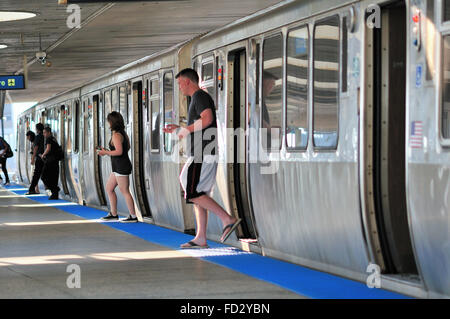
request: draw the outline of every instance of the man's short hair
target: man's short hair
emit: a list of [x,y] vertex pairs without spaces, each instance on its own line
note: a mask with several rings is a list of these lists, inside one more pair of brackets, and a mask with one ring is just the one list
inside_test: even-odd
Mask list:
[[40,131],[41,133],[44,129],[44,125],[41,123],[37,123],[36,126],[36,130]]
[[52,133],[52,130],[50,126],[46,126],[46,128],[45,126],[43,130],[48,132],[51,133]]
[[177,79],[180,77],[184,77],[189,79],[193,82],[197,84],[199,83],[199,77],[197,72],[193,69],[189,68],[186,68],[182,70],[174,77]]

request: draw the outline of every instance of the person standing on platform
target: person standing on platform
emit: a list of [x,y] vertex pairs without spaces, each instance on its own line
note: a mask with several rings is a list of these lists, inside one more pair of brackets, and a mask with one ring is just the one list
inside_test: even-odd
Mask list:
[[4,137],[0,137],[0,165],[2,166],[2,170],[5,176],[5,181],[4,185],[6,186],[10,184],[9,176],[8,173],[6,165],[7,158],[12,156],[12,151],[9,145],[3,138]]
[[[199,87],[199,77],[195,70],[188,68],[179,72],[176,76],[180,91],[186,96],[190,96],[191,100],[188,111],[188,125],[185,129],[173,124],[169,124],[162,130],[166,133],[175,133],[180,140],[188,136],[188,143],[189,157],[180,176],[180,181],[185,192],[186,203],[194,204],[197,227],[197,233],[193,240],[181,245],[181,248],[207,248],[206,234],[208,215],[208,210],[217,215],[221,220],[224,227],[222,232],[221,243],[227,239],[240,223],[242,220],[231,216],[211,198],[210,194],[215,184],[218,160],[216,155],[217,137],[217,127],[215,107],[214,102],[210,95]],[[206,138],[206,132],[212,138]]]
[[45,150],[40,156],[44,163],[41,177],[44,183],[52,193],[48,200],[57,200],[60,189],[58,185],[59,175],[59,161],[57,158],[57,153],[59,145],[55,138],[52,134],[51,128],[47,126],[43,130],[43,135],[45,139]]
[[[32,154],[31,165],[34,165],[34,170],[32,180],[28,191],[25,195],[39,194],[39,189],[38,184],[40,177],[41,179],[42,171],[44,166],[44,162],[40,156],[40,155],[44,153],[44,134],[43,136],[44,125],[41,123],[36,123],[36,129],[37,135],[35,135],[34,140],[29,139],[32,143]],[[32,131],[27,132],[27,137],[33,133]]]
[[110,150],[107,150],[101,147],[98,152],[98,156],[111,155],[112,172],[106,185],[107,192],[111,207],[111,210],[108,215],[102,218],[102,220],[118,220],[117,205],[117,197],[114,189],[118,186],[126,201],[129,212],[129,216],[125,219],[120,220],[120,222],[128,223],[139,222],[135,213],[134,201],[129,189],[130,183],[129,176],[132,172],[132,165],[128,155],[128,152],[131,147],[128,135],[125,131],[125,127],[123,118],[121,114],[115,111],[108,114],[107,119],[112,133],[112,137],[109,143]]

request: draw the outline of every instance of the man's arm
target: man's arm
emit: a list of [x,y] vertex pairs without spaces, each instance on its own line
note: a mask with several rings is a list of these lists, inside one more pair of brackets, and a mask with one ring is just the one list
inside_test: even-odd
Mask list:
[[200,118],[190,125],[185,128],[180,128],[182,129],[176,130],[181,127],[175,124],[170,124],[163,128],[163,132],[167,133],[171,133],[177,130],[176,133],[179,139],[181,139],[185,137],[191,133],[198,131],[200,131],[212,124],[213,120],[214,120],[212,110],[208,108],[209,109],[205,109],[200,115]]
[[37,155],[38,147],[39,146],[34,146],[33,151],[31,162],[32,165],[34,165],[36,156]]
[[51,150],[51,143],[48,143],[44,152],[41,156],[41,158],[47,157],[46,156]]
[[213,115],[212,110],[208,108],[203,111],[200,115],[200,119],[197,120],[192,124],[187,127],[187,130],[191,133],[198,131],[200,131],[212,124],[213,120]]

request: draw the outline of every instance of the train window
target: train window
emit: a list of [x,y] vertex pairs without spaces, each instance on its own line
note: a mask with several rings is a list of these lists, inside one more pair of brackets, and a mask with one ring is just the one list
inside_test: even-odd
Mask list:
[[99,103],[99,95],[97,94],[93,96],[92,107],[92,112],[96,112],[96,117],[95,115],[96,121],[94,125],[95,128],[98,123],[97,134],[97,138],[94,142],[95,146],[101,145],[102,141],[102,139],[100,127],[99,119],[101,119],[103,115],[103,111],[101,106]]
[[120,107],[119,111],[122,116],[123,116],[125,125],[129,123],[128,112],[128,106],[127,99],[126,88],[123,86],[122,85],[119,89],[119,105]]
[[149,97],[151,120],[151,152],[159,152],[160,148],[160,122],[161,124],[160,115],[161,117],[160,108],[159,82],[159,78],[155,78],[150,81],[150,99]]
[[115,86],[111,91],[111,97],[112,111],[120,112],[120,110],[118,100],[117,88]]
[[150,114],[149,116],[150,102],[150,86],[151,84],[149,80],[145,80],[144,82],[143,93],[143,104],[144,110],[142,114],[142,119],[143,123],[147,123],[149,122]]
[[348,57],[348,34],[347,21],[347,17],[343,17],[342,24],[342,75],[341,88],[342,92],[347,92],[348,87],[347,89],[348,83],[347,85],[348,62],[347,63]]
[[205,63],[202,66],[202,82],[204,82],[209,81],[214,79],[214,73],[213,61]]
[[75,110],[74,113],[75,118],[74,123],[75,123],[74,132],[73,134],[75,143],[74,146],[74,152],[77,153],[78,153],[79,149],[79,135],[80,129],[79,131],[80,125],[80,118],[79,101],[76,101],[74,105]]
[[202,73],[201,84],[201,88],[208,92],[211,97],[214,101],[216,105],[216,109],[217,109],[216,96],[216,90],[214,78],[214,62],[215,61],[211,60],[202,64],[202,68],[201,75]]
[[159,79],[155,78],[157,79],[152,79],[150,82],[150,96],[153,97],[158,97],[159,99]]
[[339,31],[339,16],[333,16],[317,23],[314,29],[314,61],[313,100],[314,104],[313,111],[313,136],[314,146],[321,149],[335,149],[337,146],[338,130],[338,110],[339,88],[339,53],[340,55],[339,42],[340,38]]
[[283,66],[283,39],[281,33],[264,40],[263,47],[263,63],[262,90],[261,125],[263,129],[262,138],[262,146],[267,151],[277,151],[281,149],[282,108]]
[[[173,109],[173,76],[172,72],[168,72],[164,74],[163,83],[163,89],[164,93],[163,95],[164,115],[164,126],[169,124],[173,124],[175,120],[175,115]],[[173,147],[172,143],[171,134],[164,133],[164,149],[166,153],[171,153]]]
[[443,47],[443,66],[442,70],[443,74],[442,78],[443,78],[442,88],[443,92],[442,95],[441,118],[441,131],[443,139],[450,139],[450,35],[444,36]]
[[449,21],[450,19],[450,0],[444,0],[443,20],[445,21]]
[[257,112],[258,115],[260,111],[260,89],[259,91],[260,85],[259,86],[260,80],[260,47],[261,47],[260,43],[257,43],[256,50],[256,96],[257,110],[258,114]]
[[88,152],[88,145],[89,135],[88,137],[89,129],[90,117],[89,104],[89,100],[85,100],[84,102],[83,100],[83,110],[84,114],[83,117],[84,121],[83,130],[83,153]]
[[67,151],[71,151],[72,149],[72,140],[73,142],[72,135],[68,132],[71,132],[72,124],[72,110],[73,104],[70,102],[68,102],[66,108],[66,114],[67,124],[64,135],[68,133],[70,134],[67,135],[66,146]]
[[306,149],[308,141],[308,120],[307,116],[308,96],[309,44],[309,35],[307,26],[298,29],[290,31],[288,35],[287,46],[287,84],[286,137],[287,148],[293,150]]
[[[112,109],[111,100],[111,92],[112,91],[108,90],[104,92],[104,103],[105,107],[104,118],[105,141],[105,143],[109,143],[109,142],[111,138],[111,132],[109,124],[107,120],[107,116],[111,113]],[[107,144],[102,147],[108,148]]]

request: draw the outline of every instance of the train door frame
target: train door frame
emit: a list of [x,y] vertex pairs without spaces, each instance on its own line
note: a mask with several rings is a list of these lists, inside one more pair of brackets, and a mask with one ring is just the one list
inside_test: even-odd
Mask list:
[[[143,106],[140,113],[140,120],[142,127],[146,127],[144,131],[149,133],[142,137],[143,142],[142,155],[144,159],[143,162],[143,178],[145,190],[147,194],[146,198],[149,206],[150,215],[147,215],[147,211],[142,213],[143,219],[153,223],[153,218],[151,213],[152,209],[152,206],[150,202],[150,193],[154,192],[152,185],[152,175],[151,171],[152,159],[153,154],[155,153],[152,148],[153,139],[152,122],[152,112],[151,105],[152,101],[157,99],[152,99],[152,96],[158,96],[157,101],[160,101],[160,90],[159,92],[160,84],[159,71],[155,71],[144,76],[143,93],[145,92],[143,99]],[[158,90],[155,95],[151,90],[151,81],[158,80]],[[160,145],[160,133],[158,136],[158,142]],[[158,105],[158,114],[160,109],[160,105]]]
[[131,105],[133,112],[133,121],[132,128],[133,136],[131,149],[134,150],[132,158],[133,164],[133,176],[136,202],[136,206],[140,208],[139,211],[142,217],[142,218],[151,219],[151,210],[147,196],[145,180],[145,166],[144,153],[145,141],[143,137],[144,132],[143,127],[143,120],[142,111],[147,108],[143,106],[147,104],[144,88],[145,81],[143,77],[133,79],[129,83],[129,89],[130,87],[129,95],[131,95]]
[[[374,28],[366,27],[365,51],[366,55],[366,81],[365,85],[366,95],[366,102],[363,110],[360,128],[362,137],[360,155],[361,184],[363,188],[362,199],[367,225],[366,234],[370,243],[369,248],[372,261],[379,265],[383,274],[387,275],[402,274],[417,276],[418,272],[408,220],[408,213],[406,203],[406,138],[405,129],[406,121],[407,49],[407,31],[408,7],[405,0],[386,2],[381,11],[381,28]],[[406,28],[400,32],[390,32],[391,24]],[[399,90],[399,82],[405,84]],[[399,104],[403,107],[388,107]],[[393,191],[397,192],[393,201]],[[395,83],[391,78],[396,78]]]
[[[100,120],[102,125],[101,126],[102,130],[101,135],[103,139],[103,143],[101,146],[105,148],[109,148],[109,142],[111,138],[111,133],[108,140],[107,132],[110,132],[107,122],[107,115],[113,110],[112,105],[111,91],[112,87],[102,89],[100,93],[102,97],[102,104],[101,104],[103,116]],[[102,174],[104,190],[103,190],[106,194],[106,185],[112,170],[111,167],[111,162],[109,159],[105,160],[101,159],[100,163],[101,165]],[[106,196],[106,205],[110,208],[109,198]],[[108,106],[107,104],[107,100],[109,101]]]
[[[66,141],[67,137],[65,128],[66,126],[65,124],[67,120],[67,109],[66,111],[67,102],[65,102],[60,104],[59,111],[58,122],[59,120],[59,130],[60,134],[59,143],[65,155],[66,153]],[[69,195],[69,189],[67,184],[66,173],[66,156],[60,161],[60,177],[62,186],[62,190],[65,195]]]
[[[27,183],[31,183],[32,179],[31,156],[30,151],[31,153],[31,144],[25,142],[25,170],[27,179]],[[31,124],[31,120],[32,114],[27,114],[25,118],[26,120],[25,122],[26,128],[25,132],[32,130]],[[26,138],[25,136],[25,140],[26,142]]]
[[[249,170],[249,137],[248,133],[249,125],[248,81],[248,64],[249,52],[246,41],[232,46],[227,51],[227,93],[226,97],[227,113],[227,128],[232,128],[233,133],[232,136],[228,136],[229,143],[228,156],[228,177],[229,191],[231,195],[231,205],[234,215],[244,219],[239,228],[238,238],[243,238],[254,241],[258,238],[256,224],[252,208],[250,195]],[[236,136],[235,132],[242,132],[243,129],[244,136]],[[238,108],[234,107],[239,104]]]
[[21,182],[25,182],[23,181],[22,172],[22,162],[20,159],[22,155],[22,143],[21,139],[24,134],[23,135],[22,124],[22,118],[20,118],[17,125],[16,145],[17,151],[18,149],[18,154],[19,154],[16,161],[18,169],[19,175],[19,179]]
[[[180,196],[180,200],[183,217],[184,229],[184,233],[195,236],[196,223],[194,210],[192,205],[187,204],[184,196],[184,192],[181,183],[177,183]],[[175,98],[174,102],[177,109],[178,119],[177,124],[181,127],[188,127],[188,111],[190,100],[190,98],[181,93],[177,83],[174,83],[174,90]],[[188,44],[184,45],[178,52],[177,56],[176,67],[173,71],[177,74],[180,71],[186,68],[192,68],[196,71],[196,62],[192,58],[193,41]],[[179,162],[177,175],[180,176],[188,158],[187,145],[186,138],[180,143],[178,145],[178,155]]]
[[81,137],[83,121],[81,121],[83,113],[82,105],[82,101],[80,97],[74,99],[72,105],[72,112],[73,116],[71,132],[72,132],[73,143],[72,144],[72,153],[71,160],[74,188],[77,196],[78,202],[81,206],[83,203],[83,193],[81,181],[83,175],[82,166],[82,151],[80,147],[81,145]]
[[[92,103],[93,127],[93,144],[94,149],[100,145],[102,141],[101,136],[102,132],[100,130],[100,112],[103,106],[102,93],[103,92],[99,91],[91,94]],[[106,195],[104,190],[101,161],[106,159],[99,157],[94,150],[94,159],[95,181],[99,202],[101,206],[107,206]]]
[[82,96],[79,101],[80,114],[81,124],[79,128],[80,129],[79,134],[80,132],[79,145],[79,171],[81,176],[80,181],[82,199],[83,205],[86,205],[86,190],[87,192],[85,177],[85,158],[86,154],[85,150],[86,138],[85,129],[86,131],[87,120],[86,116],[88,104],[89,104],[89,100],[87,96]]

